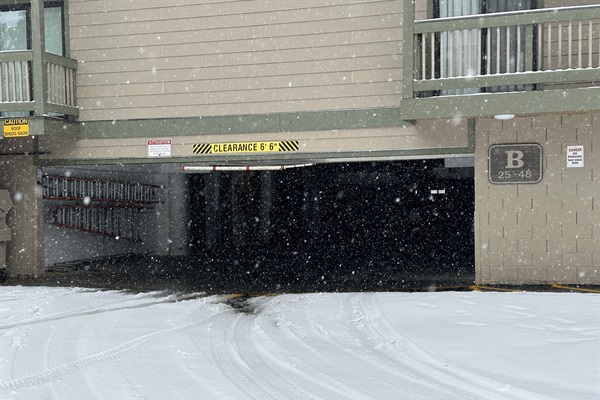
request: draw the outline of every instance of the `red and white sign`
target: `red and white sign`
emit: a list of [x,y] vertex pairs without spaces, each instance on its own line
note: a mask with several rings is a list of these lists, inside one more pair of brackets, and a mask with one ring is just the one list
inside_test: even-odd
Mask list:
[[171,157],[171,153],[172,139],[147,139],[148,153],[148,158],[163,157]]
[[577,145],[575,146],[567,146],[567,167],[584,167],[584,147],[581,145]]

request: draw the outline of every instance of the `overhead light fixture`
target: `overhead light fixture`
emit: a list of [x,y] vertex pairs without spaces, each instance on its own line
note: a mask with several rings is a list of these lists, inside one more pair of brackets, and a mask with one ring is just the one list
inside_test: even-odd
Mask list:
[[493,118],[500,120],[509,120],[514,118],[516,116],[513,114],[498,114],[493,116],[495,117]]

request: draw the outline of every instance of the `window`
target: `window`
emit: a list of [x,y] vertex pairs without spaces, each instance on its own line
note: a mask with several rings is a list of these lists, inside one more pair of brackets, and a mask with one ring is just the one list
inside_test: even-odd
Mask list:
[[[0,51],[14,51],[31,49],[31,27],[30,8],[29,4],[7,8],[0,9]],[[44,7],[45,47],[47,52],[59,55],[64,55],[64,16],[62,3],[46,3]]]
[[10,10],[0,12],[0,51],[6,51],[25,50],[29,48],[28,41],[28,21],[27,23],[28,14],[26,10]]
[[[524,40],[517,44],[517,29],[521,29],[520,36],[524,37],[524,28],[514,26],[495,31],[478,32],[478,30],[446,32],[440,34],[436,51],[439,56],[440,63],[436,75],[445,77],[460,76],[471,76],[479,74],[484,74],[487,70],[490,74],[515,72],[523,70],[525,46]],[[437,0],[434,5],[434,17],[441,18],[524,10],[537,8],[537,0]],[[463,38],[476,38],[481,34],[483,42],[488,40],[487,34],[491,43],[491,54],[479,54],[477,40],[467,40]],[[522,86],[488,87],[486,91],[490,92],[523,90]],[[441,91],[442,95],[463,94],[478,92],[479,88]]]
[[[32,49],[32,34],[31,5],[29,3],[19,5],[0,7],[0,52],[13,51],[26,51]],[[0,61],[0,102],[28,102],[32,100],[31,66],[28,61],[9,59]],[[64,17],[63,4],[58,2],[45,2],[44,7],[44,23],[45,51],[61,56],[65,55],[64,34]],[[27,116],[30,112],[22,111],[14,112],[0,112],[1,117]]]
[[55,4],[53,5],[46,5],[44,9],[45,42],[45,48],[47,52],[59,55],[64,55],[64,34],[63,7],[59,4]]

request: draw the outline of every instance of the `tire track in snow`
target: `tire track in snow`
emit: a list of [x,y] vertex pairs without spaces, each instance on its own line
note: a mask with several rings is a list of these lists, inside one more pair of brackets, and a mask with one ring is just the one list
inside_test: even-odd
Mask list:
[[[275,326],[269,317],[263,317],[263,313],[259,313],[256,318],[242,320],[243,324],[238,324],[235,334],[235,342],[240,344],[240,352],[251,367],[257,367],[264,372],[265,368],[275,377],[285,376],[284,386],[286,399],[304,399],[325,400],[354,398],[349,394],[354,391],[345,384],[343,392],[331,386],[337,381],[325,375],[314,377],[314,369],[310,368],[309,374],[300,370],[297,365],[300,361],[296,352],[292,353],[295,362],[290,361],[289,355],[279,355],[275,349],[286,350],[286,343],[278,342],[276,335],[268,334],[273,332],[270,328]],[[269,298],[267,303],[262,305],[260,309],[267,308],[273,302],[273,298]],[[258,338],[249,332],[258,332],[267,336]],[[274,333],[284,333],[284,330],[279,329]],[[255,364],[256,360],[260,360],[260,365]]]
[[38,373],[23,377],[0,382],[0,390],[16,390],[26,388],[38,387],[44,384],[56,381],[66,376],[76,374],[90,368],[111,363],[146,350],[159,342],[210,323],[214,319],[220,316],[223,313],[219,313],[210,317],[173,328],[162,330],[141,336],[118,345],[82,358],[72,362],[67,363],[50,368]]
[[[201,297],[207,297],[202,293],[200,294],[182,294],[170,295],[161,299],[152,301],[148,301],[130,305],[122,305],[122,303],[129,303],[137,300],[128,300],[106,303],[103,305],[92,308],[61,312],[38,316],[0,325],[0,331],[29,325],[65,319],[109,312],[119,311],[131,309],[150,307],[159,304],[174,303],[182,301],[195,299]],[[110,306],[114,304],[120,305]]]
[[[301,351],[297,350],[290,354],[293,360],[293,365],[299,372],[299,378],[304,379],[303,386],[307,387],[309,381],[311,385],[311,392],[319,399],[327,400],[336,399],[343,399],[350,400],[354,399],[369,400],[376,400],[372,395],[355,387],[345,379],[348,375],[334,376],[331,372],[339,370],[339,366],[335,370],[335,361],[332,368],[329,363],[313,361],[323,357],[322,351],[310,346],[299,337],[298,333],[294,331],[294,323],[288,323],[285,316],[278,312],[269,317],[259,320],[259,324],[274,342],[284,349],[290,347],[297,349],[303,347]],[[275,354],[267,354],[274,363],[280,361]],[[291,342],[296,342],[300,346],[290,346]],[[308,320],[309,326],[315,325]],[[307,358],[306,354],[311,354]]]
[[218,367],[230,380],[252,399],[257,400],[277,400],[284,399],[295,400],[320,399],[291,382],[288,378],[270,368],[258,352],[250,337],[250,333],[255,325],[255,315],[235,314],[230,318],[223,318],[217,321],[211,326],[210,333],[211,351]]
[[[331,381],[335,380],[335,384],[338,388],[340,384],[345,387],[347,393],[343,396],[337,398],[354,399],[377,399],[392,390],[402,390],[404,383],[411,389],[404,398],[447,398],[447,391],[437,389],[437,393],[433,393],[430,384],[400,368],[390,368],[381,362],[380,355],[368,350],[373,347],[371,342],[358,341],[356,337],[347,332],[355,328],[347,326],[357,324],[361,319],[349,312],[339,317],[339,322],[334,324],[330,327],[321,325],[322,321],[319,316],[316,320],[311,319],[313,313],[305,312],[305,319],[287,322],[284,315],[280,316],[282,323],[286,328],[305,349],[304,353],[310,354],[312,367],[321,374],[326,374]],[[358,370],[363,371],[363,380],[376,380],[382,388],[382,392],[375,392],[371,389],[365,390],[361,380],[350,380],[343,374],[344,370]],[[341,294],[341,300],[352,294]],[[305,328],[311,327],[312,331],[306,331]],[[323,354],[323,348],[329,349]],[[335,329],[343,331],[336,333]],[[353,371],[349,376],[354,377]],[[342,300],[343,303],[349,300]],[[346,338],[350,340],[340,340]]]
[[[355,320],[360,322],[361,329],[355,328],[352,333],[357,340],[371,346],[374,340],[379,344],[375,349],[380,358],[392,367],[410,371],[412,375],[420,379],[424,382],[465,399],[506,400],[543,400],[549,398],[495,381],[466,370],[461,369],[444,362],[416,343],[408,336],[392,325],[375,302],[373,293],[352,295],[347,301],[350,302],[350,310]],[[366,305],[364,298],[369,298]]]

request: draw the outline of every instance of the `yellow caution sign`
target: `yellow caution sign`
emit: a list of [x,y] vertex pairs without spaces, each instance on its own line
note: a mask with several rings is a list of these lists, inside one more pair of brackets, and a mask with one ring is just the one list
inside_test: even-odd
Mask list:
[[24,137],[29,136],[29,118],[14,118],[12,119],[3,119],[4,133],[4,137],[8,138],[17,137]]
[[270,141],[266,142],[242,142],[220,143],[215,143],[193,144],[193,150],[194,154],[216,154],[239,153],[253,153],[276,152],[291,152],[299,150],[299,141]]

